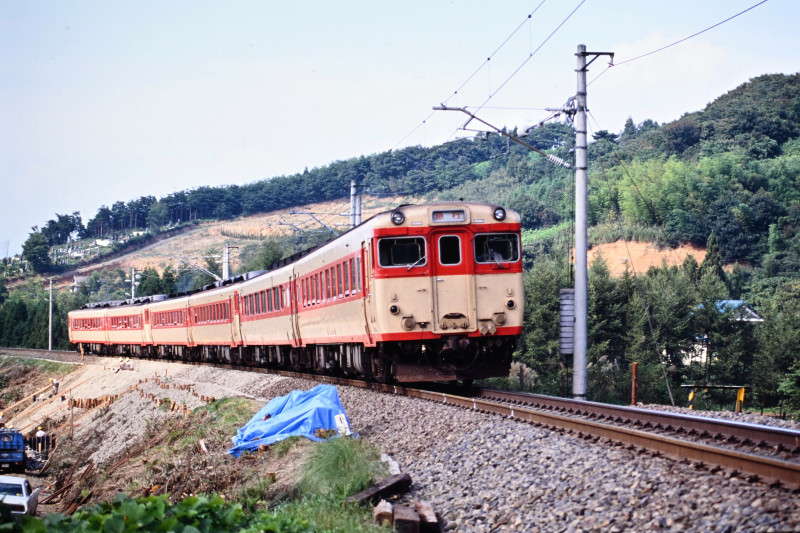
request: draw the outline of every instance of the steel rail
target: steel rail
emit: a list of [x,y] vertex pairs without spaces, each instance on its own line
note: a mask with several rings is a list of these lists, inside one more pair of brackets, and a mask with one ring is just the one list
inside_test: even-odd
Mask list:
[[795,453],[800,452],[800,431],[772,426],[668,412],[663,411],[546,396],[489,389],[479,389],[479,398],[493,399],[549,409],[592,416],[598,416],[616,420],[629,420],[644,426],[661,427],[714,438],[734,437],[743,442],[775,446]]
[[685,440],[605,423],[571,417],[527,407],[474,397],[468,397],[440,392],[428,391],[393,385],[291,371],[273,370],[261,367],[215,363],[187,361],[183,363],[237,370],[273,374],[328,383],[352,386],[431,401],[498,415],[534,424],[555,428],[604,439],[666,455],[681,460],[686,460],[747,473],[751,482],[760,479],[773,481],[795,488],[800,487],[800,464]]

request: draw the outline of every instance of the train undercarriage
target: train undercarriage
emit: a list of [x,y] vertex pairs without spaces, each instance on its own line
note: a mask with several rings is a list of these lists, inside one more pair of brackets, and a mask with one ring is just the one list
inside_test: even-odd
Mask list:
[[82,350],[104,356],[135,357],[193,362],[202,362],[287,369],[323,374],[358,376],[386,383],[468,380],[508,376],[512,355],[516,347],[516,337],[505,336],[473,338],[463,336],[452,336],[432,341],[383,342],[374,347],[366,347],[362,344],[323,344],[296,348],[289,346],[232,346],[209,345],[200,346],[164,345],[155,346],[125,345],[83,344]]

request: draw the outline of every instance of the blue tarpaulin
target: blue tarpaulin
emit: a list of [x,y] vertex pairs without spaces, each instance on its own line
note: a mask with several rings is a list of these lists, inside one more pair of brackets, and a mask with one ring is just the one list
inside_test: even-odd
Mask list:
[[238,458],[243,452],[255,450],[261,445],[269,445],[292,436],[302,436],[316,441],[323,440],[315,435],[315,430],[336,430],[340,434],[350,434],[350,425],[340,401],[336,387],[322,384],[307,391],[294,391],[287,395],[274,398],[253,416],[245,426],[239,429],[233,440],[234,447],[227,452]]

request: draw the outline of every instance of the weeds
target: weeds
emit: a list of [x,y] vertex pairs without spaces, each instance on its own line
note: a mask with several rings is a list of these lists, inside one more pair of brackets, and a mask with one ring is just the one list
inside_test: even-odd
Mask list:
[[310,495],[330,496],[341,499],[367,488],[375,480],[385,474],[385,465],[379,461],[380,454],[378,449],[358,439],[350,438],[337,438],[315,444],[302,468],[302,475],[299,485],[301,492]]
[[275,455],[279,458],[285,456],[290,450],[302,437],[292,436],[276,443],[273,446],[274,451]]
[[392,530],[373,523],[371,513],[353,504],[346,504],[335,498],[317,496],[305,498],[297,502],[291,502],[280,505],[274,509],[274,516],[286,522],[293,523],[306,519],[311,525],[311,530],[335,533],[368,532],[386,532]]
[[240,504],[246,513],[251,513],[260,508],[265,508],[270,499],[270,489],[273,483],[274,477],[268,475],[267,479],[263,479],[259,481],[254,485],[250,485],[242,487],[237,496],[235,501]]

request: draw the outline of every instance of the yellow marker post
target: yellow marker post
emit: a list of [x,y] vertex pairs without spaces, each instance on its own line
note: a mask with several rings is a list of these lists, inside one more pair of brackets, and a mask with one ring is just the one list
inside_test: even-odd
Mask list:
[[688,407],[691,411],[693,408],[693,401],[695,393],[695,389],[691,389],[688,398]]
[[736,404],[735,408],[735,412],[742,412],[745,394],[745,389],[746,388],[742,387],[738,389],[737,396]]

